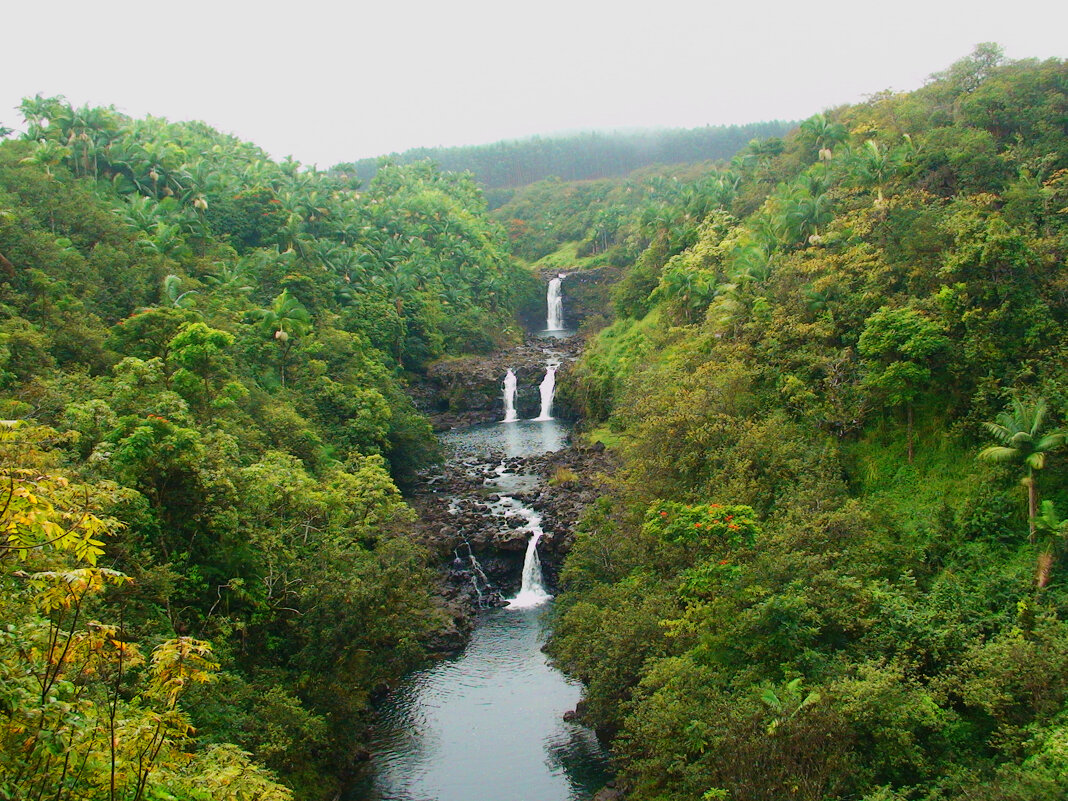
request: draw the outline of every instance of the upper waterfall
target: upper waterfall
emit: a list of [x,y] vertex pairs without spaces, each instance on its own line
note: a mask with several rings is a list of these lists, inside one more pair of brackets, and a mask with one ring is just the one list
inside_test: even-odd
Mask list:
[[550,281],[548,285],[547,296],[547,330],[562,330],[564,327],[563,312],[563,305],[561,289],[562,280],[566,276],[562,273]]

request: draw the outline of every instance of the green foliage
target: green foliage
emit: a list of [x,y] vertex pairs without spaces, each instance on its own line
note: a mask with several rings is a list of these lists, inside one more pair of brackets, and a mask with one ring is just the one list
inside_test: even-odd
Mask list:
[[[1065,62],[1005,62],[996,47],[984,45],[916,93],[884,96],[812,117],[785,140],[753,143],[730,164],[737,181],[724,210],[707,212],[692,239],[672,253],[670,238],[634,240],[641,250],[616,291],[618,320],[600,332],[571,373],[570,394],[611,439],[618,464],[606,498],[587,511],[566,564],[551,652],[563,668],[588,683],[583,707],[612,739],[622,788],[636,801],[688,798],[770,799],[1051,799],[1063,796],[1064,629],[1068,608],[1064,510],[1068,478],[1057,457],[1065,413],[1065,239],[1051,202],[1066,206],[1061,184],[1068,157],[1054,106],[1068,96]],[[1020,536],[1025,516],[1012,482],[1023,475],[1032,540]],[[629,632],[641,632],[631,655],[620,644]],[[683,205],[669,198],[660,218],[669,220]]]
[[[63,476],[48,470],[58,438],[55,432],[41,427],[5,425],[0,441],[8,490],[0,520],[5,535],[0,651],[4,714],[0,730],[0,784],[8,798],[25,799],[66,793],[75,798],[145,798],[166,796],[217,781],[220,769],[235,770],[267,797],[285,799],[292,796],[268,774],[239,753],[194,759],[191,753],[193,729],[179,703],[193,685],[212,682],[217,667],[209,644],[183,635],[158,642],[147,659],[132,633],[120,624],[103,623],[93,617],[108,592],[121,594],[132,579],[117,570],[97,566],[105,535],[118,532],[120,523],[97,512],[115,491],[109,486],[71,486]],[[237,798],[226,789],[213,797]]]
[[[64,637],[84,638],[85,620],[122,620],[102,641],[98,672],[87,682],[74,663],[40,725],[43,751],[6,731],[5,754],[44,771],[22,798],[55,797],[64,781],[73,797],[287,798],[264,764],[279,772],[301,798],[331,798],[339,789],[338,775],[358,745],[371,693],[423,659],[422,643],[447,622],[431,602],[427,555],[408,538],[411,516],[396,487],[436,455],[431,428],[405,392],[406,375],[440,354],[489,349],[518,341],[515,306],[535,281],[508,257],[503,231],[488,219],[482,194],[470,178],[423,165],[387,169],[363,194],[345,177],[269,160],[262,150],[199,124],[130,119],[110,109],[72,107],[61,97],[26,100],[27,139],[0,143],[0,389],[6,416],[32,417],[70,435],[42,434],[73,477],[65,485],[48,470],[14,474],[0,500],[21,522],[5,531],[4,558],[34,561],[56,544],[84,564],[40,564],[6,580],[12,603],[0,610],[14,644],[2,659],[37,649],[47,663],[48,619],[28,610],[29,584],[59,599],[84,598],[77,627],[68,615]],[[201,685],[175,708],[171,691],[147,695],[151,650],[166,642],[190,644],[182,663],[208,659],[204,637],[232,686],[252,687],[269,719],[252,725],[254,702],[230,709],[220,688]],[[141,772],[116,769],[121,792],[110,795],[110,768],[94,754],[108,743],[109,713],[135,727],[122,733],[123,761],[142,748]],[[122,643],[142,642],[147,662],[121,666],[109,639]],[[74,712],[86,715],[77,732],[53,723]],[[72,789],[80,763],[88,790]],[[157,682],[175,687],[181,673]],[[194,745],[190,725],[205,739]]]

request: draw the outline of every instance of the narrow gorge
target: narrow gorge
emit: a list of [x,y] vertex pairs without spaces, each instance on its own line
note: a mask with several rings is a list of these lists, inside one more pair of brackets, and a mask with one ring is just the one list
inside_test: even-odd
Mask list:
[[[365,778],[348,798],[381,801],[433,798],[439,801],[586,800],[609,780],[607,755],[592,731],[575,719],[582,688],[551,666],[541,649],[547,637],[556,574],[573,537],[572,528],[581,508],[594,498],[593,479],[603,452],[577,446],[571,439],[572,423],[553,416],[557,370],[576,355],[581,344],[573,329],[565,329],[560,276],[548,284],[546,330],[529,334],[523,347],[490,356],[491,363],[515,363],[499,374],[497,404],[487,409],[496,419],[456,426],[438,434],[447,458],[440,466],[423,474],[412,501],[422,519],[422,537],[444,567],[443,592],[457,625],[436,644],[445,657],[408,677],[380,702]],[[466,378],[470,383],[480,374],[477,368]]]

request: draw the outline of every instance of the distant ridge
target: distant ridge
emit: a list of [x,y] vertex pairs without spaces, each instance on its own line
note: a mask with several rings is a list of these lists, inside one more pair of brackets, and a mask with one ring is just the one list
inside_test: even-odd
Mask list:
[[[710,126],[688,129],[658,129],[629,132],[591,132],[571,135],[541,136],[482,145],[441,148],[418,148],[391,154],[387,158],[402,165],[429,158],[447,171],[471,171],[484,186],[491,189],[520,187],[554,175],[568,181],[620,176],[647,165],[687,163],[730,158],[752,139],[780,136],[797,125],[793,122],[775,120],[742,125]],[[370,158],[336,166],[333,171],[352,172],[365,184],[376,174],[381,159]]]

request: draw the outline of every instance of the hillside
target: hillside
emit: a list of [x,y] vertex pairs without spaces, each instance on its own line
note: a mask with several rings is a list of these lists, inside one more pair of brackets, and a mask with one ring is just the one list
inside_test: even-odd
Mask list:
[[431,557],[408,536],[413,515],[397,489],[437,453],[429,425],[407,397],[406,380],[430,361],[449,354],[487,351],[519,340],[513,309],[534,283],[510,261],[503,232],[487,218],[480,190],[468,179],[421,165],[383,169],[362,193],[326,174],[268,160],[258,148],[199,125],[128,119],[107,108],[73,108],[61,99],[37,97],[23,103],[30,136],[0,143],[0,443],[3,453],[0,674],[4,714],[0,724],[0,794],[14,798],[290,798],[331,798],[357,755],[371,694],[426,658],[426,641],[453,621],[434,594]]
[[1059,60],[1003,62],[995,47],[983,46],[914,93],[885,95],[806,120],[777,153],[754,153],[706,183],[708,210],[695,220],[669,213],[615,290],[616,321],[599,333],[572,377],[569,394],[584,410],[589,437],[608,443],[623,461],[600,505],[586,515],[564,569],[551,654],[586,685],[583,715],[611,739],[621,768],[618,784],[628,799],[867,799],[1052,799],[1065,797],[1068,677],[1068,479],[1066,349],[1068,250],[1068,64]]
[[[620,176],[642,167],[657,164],[673,164],[728,159],[753,139],[780,136],[792,127],[795,123],[773,121],[740,125],[628,132],[597,132],[541,137],[483,145],[441,148],[419,148],[389,155],[385,160],[398,164],[408,164],[428,159],[445,170],[459,172],[470,171],[481,184],[490,190],[516,188],[553,176],[570,181]],[[379,169],[380,159],[372,158],[334,167],[336,172],[352,175],[362,181],[369,181]]]

